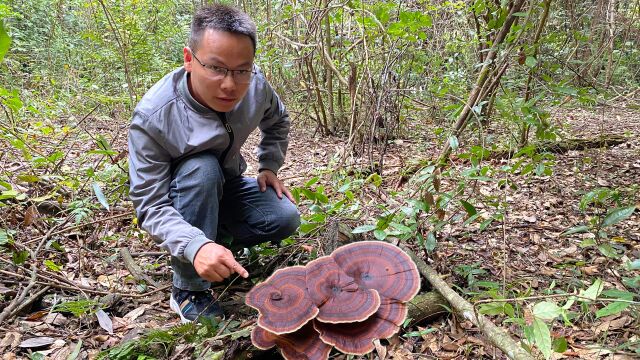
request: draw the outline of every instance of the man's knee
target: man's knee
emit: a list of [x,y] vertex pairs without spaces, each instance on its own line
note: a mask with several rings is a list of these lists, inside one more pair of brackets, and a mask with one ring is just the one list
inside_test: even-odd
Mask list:
[[277,229],[275,234],[279,241],[294,234],[300,224],[300,215],[295,205],[285,198],[279,201],[281,201],[282,206],[280,206],[277,216],[276,221]]
[[300,214],[294,204],[291,203],[283,213],[281,219],[281,223],[282,233],[287,235],[283,237],[287,237],[293,234],[298,228],[300,224]]
[[173,177],[176,182],[176,186],[183,190],[192,190],[197,189],[205,192],[216,191],[221,195],[224,182],[224,176],[218,160],[215,155],[207,152],[202,152],[188,157],[180,161],[173,172]]

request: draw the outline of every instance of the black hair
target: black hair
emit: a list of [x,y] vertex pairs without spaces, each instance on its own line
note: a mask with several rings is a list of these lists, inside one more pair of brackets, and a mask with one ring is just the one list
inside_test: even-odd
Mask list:
[[244,35],[249,37],[253,45],[254,55],[257,47],[256,34],[256,25],[246,13],[235,7],[222,4],[213,4],[199,8],[194,15],[192,20],[189,40],[188,44],[192,51],[196,51],[205,30],[215,30]]

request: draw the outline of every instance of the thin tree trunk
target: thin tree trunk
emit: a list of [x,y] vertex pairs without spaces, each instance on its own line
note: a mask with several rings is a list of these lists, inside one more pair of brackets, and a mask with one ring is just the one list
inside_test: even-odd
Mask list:
[[607,66],[605,80],[605,86],[608,88],[610,85],[613,73],[613,56],[615,41],[615,20],[616,4],[616,0],[609,0],[607,12],[607,26],[609,41],[608,63]]
[[123,64],[126,82],[127,82],[128,90],[131,102],[130,106],[134,106],[137,101],[137,96],[135,92],[134,85],[132,80],[128,63],[128,58],[127,49],[124,43],[124,40],[116,25],[115,21],[108,10],[103,0],[98,0],[104,12],[106,18],[110,26],[119,49]]
[[[325,66],[325,72],[327,95],[328,112],[327,117],[328,124],[330,128],[336,128],[336,123],[334,117],[335,112],[334,111],[333,84],[333,72],[329,66]],[[321,40],[324,44],[324,49],[330,60],[332,57],[331,52],[332,48],[331,43],[331,26],[330,15],[327,9],[324,20],[324,31],[321,30]],[[329,0],[324,0],[323,6],[326,10]],[[326,58],[324,62],[328,61]]]
[[[543,4],[544,8],[539,25],[534,36],[533,43],[534,50],[533,57],[537,59],[539,48],[539,41],[543,30],[546,24],[548,18],[551,0],[545,0]],[[531,98],[531,83],[536,66],[533,68],[529,69],[529,73],[527,78],[525,90],[525,102]],[[530,125],[527,123],[525,123],[522,129],[520,136],[519,143],[520,147],[526,146],[529,136]]]
[[[487,55],[482,68],[479,73],[477,80],[466,102],[453,127],[452,135],[459,136],[465,127],[472,108],[481,100],[479,96],[485,87],[490,71],[494,66],[494,61],[497,55],[499,48],[510,31],[513,24],[517,18],[514,14],[520,11],[525,1],[526,0],[516,0],[502,28],[495,38],[491,49]],[[439,156],[438,163],[442,166],[447,162],[452,149],[447,141]]]
[[305,61],[308,70],[311,76],[313,83],[316,97],[317,105],[322,116],[318,120],[322,134],[325,135],[329,134],[329,129],[327,125],[327,117],[325,109],[324,103],[320,89],[319,84],[312,62],[311,58],[307,57]]

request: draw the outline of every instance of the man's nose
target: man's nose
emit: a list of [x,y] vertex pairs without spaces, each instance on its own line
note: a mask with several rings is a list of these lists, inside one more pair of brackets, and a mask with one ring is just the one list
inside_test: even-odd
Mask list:
[[222,80],[221,84],[221,88],[226,91],[230,91],[235,90],[236,85],[235,81],[231,72],[228,72]]

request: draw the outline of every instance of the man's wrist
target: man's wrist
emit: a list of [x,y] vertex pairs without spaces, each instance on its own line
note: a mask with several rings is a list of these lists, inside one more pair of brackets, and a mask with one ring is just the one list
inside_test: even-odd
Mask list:
[[193,264],[197,254],[203,246],[209,243],[215,243],[210,240],[203,235],[199,235],[188,243],[184,250],[184,256],[186,260]]

